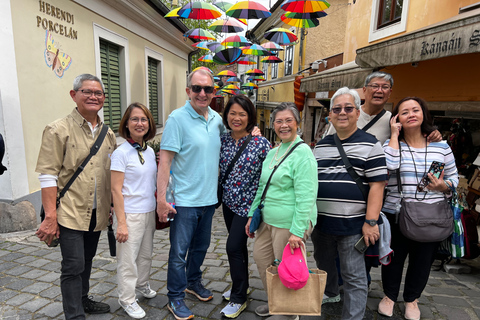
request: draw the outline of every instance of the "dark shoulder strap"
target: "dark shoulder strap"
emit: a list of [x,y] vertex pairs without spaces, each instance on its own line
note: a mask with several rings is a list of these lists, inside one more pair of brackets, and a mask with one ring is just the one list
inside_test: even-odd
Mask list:
[[367,191],[364,185],[362,180],[358,175],[349,161],[345,152],[342,144],[336,133],[334,135],[334,140],[341,157],[345,165],[347,171],[359,188],[360,189],[365,200],[366,201],[368,200],[368,196]]
[[402,142],[398,141],[399,145],[399,154],[400,158],[399,161],[399,166],[397,170],[396,168],[397,182],[397,186],[398,192],[401,196],[403,192],[403,188],[401,182],[400,170],[401,162],[401,143]]
[[231,172],[236,162],[239,158],[245,149],[252,138],[252,136],[250,133],[247,138],[235,155],[235,156],[229,165],[221,182],[222,186],[224,184],[227,178]]
[[300,145],[304,143],[305,142],[301,141],[299,142],[293,146],[283,159],[275,166],[267,182],[263,191],[262,196],[260,201],[260,205],[262,206],[266,196],[266,193],[270,184],[272,177],[276,170],[291,153]]
[[77,169],[60,193],[58,198],[57,199],[57,207],[58,207],[60,199],[63,197],[75,180],[80,174],[88,163],[91,158],[97,153],[101,146],[108,131],[109,127],[105,124],[104,123],[101,131],[95,142],[90,150],[89,154]]
[[362,128],[361,129],[361,130],[366,131],[374,125],[386,112],[386,110],[384,109],[378,114]]

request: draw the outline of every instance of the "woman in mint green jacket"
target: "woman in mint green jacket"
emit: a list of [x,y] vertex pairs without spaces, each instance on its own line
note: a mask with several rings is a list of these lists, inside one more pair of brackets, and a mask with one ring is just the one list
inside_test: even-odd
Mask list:
[[[275,259],[281,260],[285,245],[289,243],[292,250],[300,247],[301,243],[305,241],[309,232],[316,223],[317,216],[316,201],[318,185],[317,172],[317,163],[309,146],[302,142],[281,164],[273,175],[266,194],[262,215],[263,221],[255,234],[248,231],[253,213],[259,204],[266,184],[275,166],[279,164],[295,144],[303,140],[297,135],[300,116],[298,111],[293,103],[281,103],[272,113],[274,127],[276,134],[281,140],[281,144],[270,151],[263,163],[259,187],[249,213],[249,219],[246,226],[246,232],[249,237],[256,237],[253,254],[261,279],[266,291],[266,269],[274,263]],[[255,311],[259,316],[269,316],[268,304],[257,307]],[[282,319],[298,319],[298,316],[281,316]],[[274,319],[280,319],[278,315]]]

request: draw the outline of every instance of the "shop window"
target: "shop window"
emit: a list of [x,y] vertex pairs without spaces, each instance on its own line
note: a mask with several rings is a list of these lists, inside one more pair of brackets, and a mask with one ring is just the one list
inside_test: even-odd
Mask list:
[[100,41],[101,78],[105,87],[105,100],[103,109],[104,115],[104,121],[114,132],[118,131],[119,124],[122,117],[122,111],[121,106],[122,99],[120,94],[121,90],[121,81],[120,70],[119,55],[120,47],[102,39]]
[[[271,70],[271,79],[276,79],[278,76],[278,63],[272,63]],[[277,51],[274,55],[278,57],[278,53]]]
[[285,76],[291,75],[293,71],[293,57],[294,47],[293,45],[286,47],[284,58],[285,72]]
[[147,88],[148,106],[154,118],[155,122],[158,126],[163,126],[163,88],[162,84],[163,74],[162,70],[163,62],[163,57],[161,54],[154,51],[146,47],[146,64],[147,68],[146,72],[147,76]]
[[370,26],[369,41],[373,41],[406,31],[406,25],[410,0],[372,0],[372,9]]
[[265,79],[269,80],[267,79],[268,77],[268,63],[263,63],[263,70]]

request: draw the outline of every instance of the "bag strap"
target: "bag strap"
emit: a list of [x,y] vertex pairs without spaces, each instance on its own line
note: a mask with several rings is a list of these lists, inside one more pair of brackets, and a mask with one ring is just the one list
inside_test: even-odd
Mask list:
[[85,167],[93,156],[97,153],[101,146],[108,131],[109,126],[105,124],[104,123],[101,131],[98,137],[93,145],[90,150],[89,154],[77,169],[60,193],[58,198],[57,199],[57,207],[59,206],[60,200],[65,194],[76,179],[84,169]]
[[368,194],[366,189],[361,178],[358,175],[348,159],[348,158],[345,152],[342,144],[336,132],[333,136],[334,136],[334,140],[341,157],[345,165],[347,171],[351,177],[357,185],[360,190],[361,191],[365,201],[369,200],[368,199]]
[[403,188],[401,182],[400,170],[401,162],[401,143],[400,141],[398,142],[399,146],[399,166],[397,170],[396,168],[397,182],[397,189],[399,194],[403,197]]
[[301,141],[299,142],[293,146],[283,159],[276,165],[275,165],[273,170],[267,181],[267,182],[263,191],[259,206],[259,207],[263,208],[263,203],[266,197],[266,193],[270,184],[272,177],[276,170],[283,162],[295,149],[297,147],[303,143],[305,142]]
[[236,162],[239,158],[245,149],[252,138],[252,136],[250,133],[247,138],[235,155],[235,156],[228,166],[224,176],[221,182],[222,186],[223,185],[231,172]]
[[362,128],[361,129],[361,130],[366,131],[374,125],[386,112],[386,110],[384,109],[378,114]]

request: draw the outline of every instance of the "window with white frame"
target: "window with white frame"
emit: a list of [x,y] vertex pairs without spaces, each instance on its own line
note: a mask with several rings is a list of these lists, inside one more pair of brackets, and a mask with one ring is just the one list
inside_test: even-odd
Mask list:
[[370,42],[403,32],[406,30],[409,4],[410,0],[372,0],[372,11],[370,23],[370,27],[369,40]]
[[[278,76],[278,63],[272,63],[271,70],[271,79],[276,79]],[[278,52],[274,53],[273,55],[278,57]]]
[[284,56],[285,76],[291,75],[293,71],[293,60],[294,46],[292,45],[290,46],[288,46],[285,50]]
[[268,63],[263,62],[263,67],[264,77],[267,78],[268,76]]
[[156,125],[163,126],[164,115],[163,114],[163,55],[151,49],[147,48],[145,49],[146,67],[146,85],[148,101],[148,107],[152,114],[155,121]]

